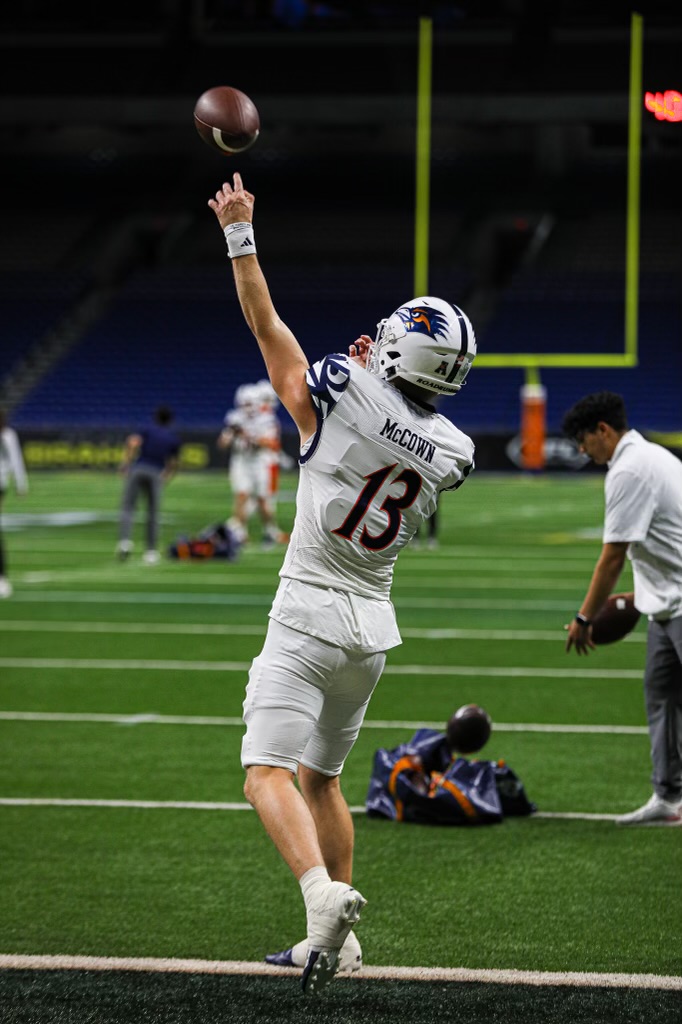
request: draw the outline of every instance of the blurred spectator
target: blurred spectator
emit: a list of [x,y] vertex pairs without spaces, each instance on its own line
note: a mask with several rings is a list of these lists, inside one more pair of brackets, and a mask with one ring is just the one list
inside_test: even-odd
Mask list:
[[[24,495],[28,489],[28,481],[20,444],[16,431],[8,425],[4,411],[0,410],[0,511],[2,506],[2,500],[12,478],[17,494]],[[0,600],[11,596],[13,588],[7,577],[7,567],[2,532],[2,525],[0,520]]]
[[134,548],[131,537],[134,511],[140,493],[144,494],[147,504],[146,533],[146,549],[142,559],[149,565],[159,562],[158,538],[160,521],[160,503],[162,486],[171,480],[177,470],[180,441],[178,436],[168,428],[174,417],[170,409],[162,405],[156,410],[153,424],[139,433],[130,435],[126,440],[121,470],[127,477],[121,508],[119,538],[117,553],[120,560],[126,560]]

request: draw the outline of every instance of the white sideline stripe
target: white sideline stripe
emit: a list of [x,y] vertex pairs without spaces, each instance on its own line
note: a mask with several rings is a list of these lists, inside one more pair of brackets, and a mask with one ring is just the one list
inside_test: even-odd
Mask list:
[[[0,620],[0,631],[19,632],[41,632],[139,634],[228,635],[241,636],[264,635],[267,627],[265,622],[261,625],[183,624],[163,623],[30,620]],[[413,639],[431,639],[438,640],[461,639],[517,641],[539,640],[555,641],[566,638],[562,627],[555,630],[471,629],[401,628],[402,637]],[[631,633],[623,639],[629,642],[646,643],[646,635],[642,633]]]
[[[63,807],[86,808],[209,811],[253,811],[251,804],[240,802],[169,801],[110,799],[19,797],[0,797],[0,806],[17,807]],[[615,821],[618,815],[614,814],[579,812],[536,812],[531,817],[536,818],[599,821]],[[365,805],[353,805],[348,808],[353,815],[366,815]]]
[[[275,590],[265,593],[235,594],[231,593],[217,594],[182,592],[134,591],[135,592],[62,590],[29,591],[15,590],[12,602],[51,603],[157,604],[271,606]],[[575,600],[490,599],[469,597],[451,598],[444,597],[434,598],[402,597],[396,595],[392,597],[393,605],[400,608],[496,610],[551,611],[575,611]]]
[[[649,988],[682,991],[682,978],[672,975],[648,974],[605,974],[565,971],[524,971],[455,967],[373,967],[365,966],[353,976],[378,981],[444,981],[477,982],[502,985],[566,986],[581,988]],[[0,969],[18,971],[139,971],[184,974],[256,975],[296,978],[300,973],[299,969],[249,961],[204,961],[200,959],[177,959],[152,956],[132,956],[30,955],[23,953],[1,953],[0,958]]]
[[[14,721],[113,724],[129,726],[143,724],[205,726],[223,726],[243,727],[243,719],[239,717],[209,716],[179,716],[150,713],[133,713],[129,714],[10,711],[0,711],[0,721]],[[495,723],[493,729],[498,732],[621,735],[648,735],[648,728],[643,726],[522,723]],[[422,728],[442,730],[444,723],[430,722],[413,722],[389,720],[364,720],[363,729],[408,729],[413,731]]]
[[[682,977],[650,974],[599,973],[593,972],[547,972],[506,969],[444,968],[391,966],[364,966],[354,977],[353,984],[362,979],[437,982],[485,983],[515,985],[653,989],[682,991]],[[275,966],[262,962],[159,958],[105,957],[77,955],[46,955],[0,954],[0,969],[29,970],[85,970],[234,975],[286,976],[293,978],[301,974],[298,969]]]
[[[641,670],[619,669],[589,669],[579,666],[574,669],[525,667],[485,666],[390,665],[384,669],[384,675],[454,676],[507,678],[511,677],[534,678],[606,679],[621,680],[642,678]],[[144,659],[116,659],[14,658],[0,658],[0,667],[13,668],[62,669],[85,670],[94,669],[111,670],[247,672],[252,662],[166,660]]]

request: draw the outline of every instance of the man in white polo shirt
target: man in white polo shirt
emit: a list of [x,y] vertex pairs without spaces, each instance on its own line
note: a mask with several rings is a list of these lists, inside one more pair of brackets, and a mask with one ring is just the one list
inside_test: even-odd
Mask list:
[[586,595],[573,622],[568,627],[567,651],[574,647],[578,654],[587,654],[594,645],[591,639],[591,621],[614,588],[627,555],[632,561],[636,608],[649,619],[644,689],[651,746],[653,795],[645,805],[616,819],[621,826],[658,821],[682,825],[682,462],[665,448],[645,440],[636,430],[629,429],[622,396],[607,391],[588,395],[565,414],[563,429],[597,465],[608,465],[605,481],[605,519],[602,550]]

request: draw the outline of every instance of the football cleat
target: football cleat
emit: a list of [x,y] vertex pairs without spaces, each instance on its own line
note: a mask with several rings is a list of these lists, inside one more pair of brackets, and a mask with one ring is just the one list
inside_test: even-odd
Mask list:
[[320,951],[314,950],[309,951],[301,982],[301,986],[305,995],[310,996],[317,996],[333,979],[337,972],[339,955],[338,950],[329,949]]
[[[362,949],[355,933],[350,931],[341,949],[337,973],[355,973],[362,968]],[[292,947],[277,953],[266,955],[265,962],[278,966],[298,968],[304,968],[307,960],[308,940],[304,939]]]
[[134,546],[132,541],[128,540],[122,540],[117,544],[116,551],[117,558],[121,561],[124,561],[128,558],[132,551]]
[[[276,966],[287,967],[300,967],[305,965],[303,964],[296,963],[293,956],[294,952],[294,947],[289,948],[289,949],[265,956],[265,962]],[[305,944],[307,949],[307,941]]]
[[319,895],[313,897],[307,907],[308,953],[301,981],[303,992],[307,995],[317,995],[333,978],[339,969],[340,951],[353,927],[360,918],[360,914],[367,901],[357,890],[343,882],[331,882],[320,887]]

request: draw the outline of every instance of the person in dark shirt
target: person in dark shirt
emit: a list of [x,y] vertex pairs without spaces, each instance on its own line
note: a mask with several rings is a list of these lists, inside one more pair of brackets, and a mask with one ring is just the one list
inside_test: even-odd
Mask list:
[[121,508],[117,554],[120,560],[128,558],[133,548],[131,537],[134,511],[139,495],[144,494],[147,504],[146,533],[146,549],[142,558],[148,565],[159,562],[158,539],[160,516],[160,502],[162,486],[170,481],[177,470],[180,439],[169,427],[174,415],[168,407],[162,406],[155,411],[153,424],[140,432],[129,436],[126,440],[121,472],[127,476]]

